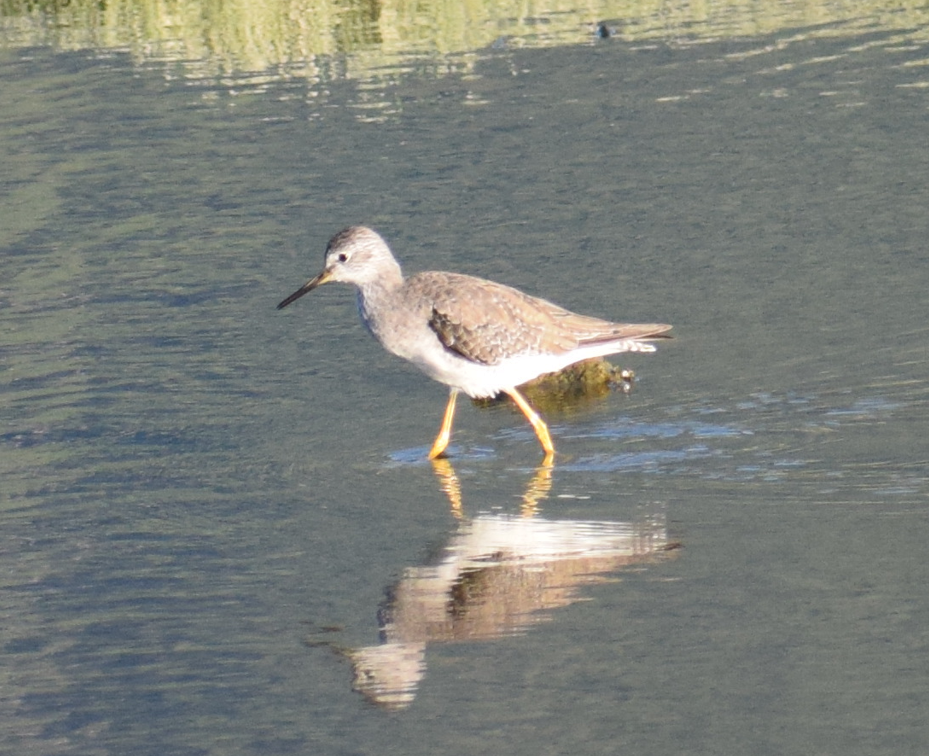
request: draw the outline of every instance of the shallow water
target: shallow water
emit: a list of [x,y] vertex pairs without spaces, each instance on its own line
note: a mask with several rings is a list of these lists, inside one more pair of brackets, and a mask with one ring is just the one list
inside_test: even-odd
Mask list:
[[[811,29],[693,44],[605,39],[546,49],[488,48],[464,74],[401,76],[372,90],[345,77],[328,81],[324,108],[298,80],[270,80],[253,92],[172,77],[121,54],[13,47],[0,51],[2,238],[0,425],[4,711],[0,744],[17,753],[260,753],[614,752],[916,754],[927,742],[929,607],[924,549],[929,533],[926,292],[929,288],[926,47],[917,29],[905,37],[879,27]],[[638,374],[635,389],[549,418],[559,455],[548,478],[532,431],[510,407],[459,408],[449,474],[423,461],[445,405],[445,390],[383,352],[362,332],[349,290],[328,286],[280,313],[273,305],[318,270],[328,235],[351,221],[377,226],[408,269],[453,269],[498,279],[594,315],[675,324],[676,340],[647,355],[619,360]],[[531,518],[547,533],[591,522],[609,531],[654,522],[675,553],[640,563],[617,564],[552,607],[545,602],[493,638],[429,639],[421,678],[401,710],[382,710],[353,690],[351,653],[381,640],[386,591],[451,560],[475,522]],[[370,119],[365,97],[393,103]]]

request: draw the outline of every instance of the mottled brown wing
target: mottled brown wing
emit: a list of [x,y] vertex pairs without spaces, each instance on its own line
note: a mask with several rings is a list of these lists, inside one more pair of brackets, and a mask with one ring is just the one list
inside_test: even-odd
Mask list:
[[661,324],[632,325],[616,323],[576,314],[545,300],[529,296],[508,286],[464,275],[444,273],[424,273],[417,276],[417,286],[429,291],[427,297],[431,302],[430,326],[446,347],[473,361],[492,365],[511,355],[544,353],[557,354],[572,350],[580,345],[624,339],[659,337],[671,327]]
[[429,324],[445,347],[473,361],[492,365],[511,355],[562,352],[577,347],[577,339],[559,326],[550,309],[555,306],[524,294],[515,289],[493,282],[458,274],[419,274],[418,278],[429,283],[432,312]]
[[636,324],[616,323],[574,313],[544,302],[554,308],[552,315],[561,327],[571,332],[581,345],[590,345],[598,343],[632,339],[640,340],[667,339],[673,338],[667,333],[672,329],[672,325],[656,323]]

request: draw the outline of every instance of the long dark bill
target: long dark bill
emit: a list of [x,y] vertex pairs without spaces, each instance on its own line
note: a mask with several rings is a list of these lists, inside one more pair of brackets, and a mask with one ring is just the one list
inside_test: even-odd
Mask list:
[[329,272],[325,271],[316,276],[286,298],[277,305],[278,310],[283,309],[298,299],[329,280]]

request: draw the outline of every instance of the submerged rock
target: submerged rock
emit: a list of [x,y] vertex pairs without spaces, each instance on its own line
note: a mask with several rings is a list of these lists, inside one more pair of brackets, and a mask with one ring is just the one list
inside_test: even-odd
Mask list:
[[[595,358],[573,364],[560,371],[543,375],[518,388],[538,410],[543,412],[564,411],[592,400],[602,398],[613,390],[619,390],[625,393],[631,391],[634,381],[633,371],[616,367],[603,358]],[[504,394],[493,398],[472,400],[475,405],[484,407],[507,401]]]

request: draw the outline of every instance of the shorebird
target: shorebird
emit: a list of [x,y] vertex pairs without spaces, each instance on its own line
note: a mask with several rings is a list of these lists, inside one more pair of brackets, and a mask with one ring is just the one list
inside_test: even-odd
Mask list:
[[547,465],[553,460],[554,446],[546,423],[516,388],[541,375],[557,371],[582,360],[623,352],[655,352],[652,340],[668,338],[669,324],[623,324],[581,315],[499,283],[467,275],[441,271],[421,272],[406,278],[384,239],[369,227],[355,226],[342,230],[328,241],[323,270],[276,306],[281,310],[324,283],[339,282],[355,285],[361,319],[373,336],[390,352],[409,361],[433,379],[451,388],[440,430],[427,456],[433,460],[443,455],[449,443],[457,398],[460,391],[475,399],[505,393],[515,402],[532,426],[543,449]]

